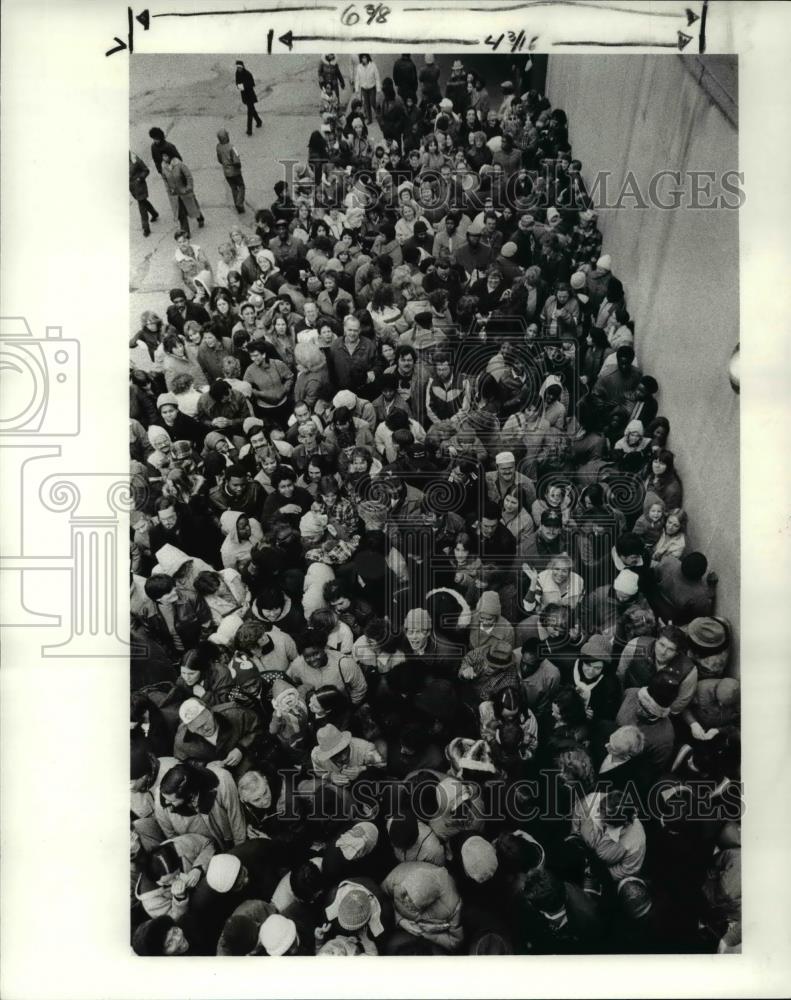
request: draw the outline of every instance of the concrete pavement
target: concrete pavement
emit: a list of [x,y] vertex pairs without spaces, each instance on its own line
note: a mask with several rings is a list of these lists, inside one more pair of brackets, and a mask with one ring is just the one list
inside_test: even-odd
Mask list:
[[[192,241],[202,247],[213,267],[217,261],[217,246],[227,239],[230,226],[237,224],[252,231],[255,211],[274,201],[273,185],[284,175],[279,160],[306,160],[308,136],[319,124],[319,98],[316,74],[318,55],[240,56],[254,75],[263,127],[246,136],[246,115],[234,83],[235,57],[222,55],[160,56],[133,56],[130,80],[130,148],[145,160],[151,171],[148,180],[150,199],[161,218],[151,226],[151,237],[143,238],[137,206],[130,197],[130,329],[138,330],[140,312],[152,308],[162,314],[168,302],[168,289],[182,284],[174,259],[176,226],[162,180],[155,171],[150,153],[149,127],[159,126],[177,147],[193,175],[196,194],[207,222],[203,230],[191,221]],[[225,127],[241,157],[246,188],[247,213],[239,215],[234,208],[230,191],[215,155],[216,131]],[[371,131],[374,138],[382,138],[375,124]],[[349,84],[342,97],[350,95]]]

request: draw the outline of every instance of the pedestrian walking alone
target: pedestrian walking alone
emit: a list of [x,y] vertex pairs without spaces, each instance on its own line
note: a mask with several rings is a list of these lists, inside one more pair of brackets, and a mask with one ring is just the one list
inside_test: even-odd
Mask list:
[[190,171],[177,154],[175,157],[165,152],[162,157],[162,174],[166,184],[175,219],[179,224],[180,228],[190,237],[189,218],[197,218],[199,227],[203,228],[205,220],[198,202],[194,193],[193,177]]
[[376,65],[368,54],[361,54],[359,63],[356,70],[354,84],[355,93],[362,97],[367,124],[372,124],[376,105],[377,94],[381,89],[381,84],[378,69]]
[[150,234],[150,228],[149,221],[155,221],[160,217],[148,199],[148,191],[146,179],[150,172],[144,161],[130,150],[129,157],[129,187],[130,193],[137,203],[141,219],[143,235],[147,238]]
[[259,129],[263,124],[255,106],[258,100],[255,90],[255,81],[250,71],[246,69],[242,60],[236,60],[236,75],[235,79],[236,85],[240,92],[242,103],[247,107],[247,135],[252,136],[252,123],[255,122]]
[[231,191],[237,212],[241,214],[245,212],[245,184],[242,174],[241,160],[237,151],[231,144],[228,133],[225,129],[220,129],[217,133],[218,142],[216,148],[217,159],[223,169],[224,174]]

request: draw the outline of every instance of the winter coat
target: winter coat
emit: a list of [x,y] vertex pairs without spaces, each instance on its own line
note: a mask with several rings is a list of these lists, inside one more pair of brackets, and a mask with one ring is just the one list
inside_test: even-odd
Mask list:
[[196,833],[209,837],[222,850],[244,842],[246,838],[246,826],[236,786],[230,773],[213,761],[207,768],[219,779],[209,812],[185,816],[167,809],[162,805],[159,794],[155,798],[155,818],[166,837],[172,838],[179,834]]
[[238,152],[230,143],[228,133],[225,129],[221,129],[217,132],[218,142],[216,148],[216,153],[217,159],[223,169],[224,174],[226,178],[233,177],[240,177],[242,173],[241,162]]
[[392,898],[397,926],[414,935],[450,951],[456,950],[464,939],[461,923],[462,900],[454,882],[447,870],[425,862],[404,862],[395,867],[381,885],[385,893]]
[[148,199],[148,191],[146,179],[150,172],[144,161],[135,155],[131,153],[129,168],[129,187],[130,193],[135,200],[142,201]]
[[243,752],[242,761],[233,769],[240,774],[244,770],[245,754],[262,732],[260,721],[252,711],[238,707],[233,701],[215,706],[212,710],[218,726],[217,742],[212,743],[200,736],[189,731],[185,724],[179,724],[174,743],[174,755],[180,760],[192,759],[208,763],[213,762],[221,763],[233,749],[237,748]]
[[187,214],[190,218],[202,218],[202,212],[195,196],[193,179],[190,169],[182,162],[178,160],[167,164],[162,163],[162,175],[166,184],[173,214],[174,220],[178,221],[178,202],[181,201]]

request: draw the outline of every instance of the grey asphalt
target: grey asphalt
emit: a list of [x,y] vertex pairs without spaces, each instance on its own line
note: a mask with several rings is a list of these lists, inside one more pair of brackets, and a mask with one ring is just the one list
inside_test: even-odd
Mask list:
[[[174,234],[176,227],[162,180],[155,171],[150,153],[149,127],[159,126],[177,147],[194,177],[195,191],[206,220],[205,229],[191,223],[193,241],[202,247],[213,267],[217,260],[217,246],[227,238],[230,227],[236,223],[253,230],[254,211],[274,201],[273,185],[284,175],[279,160],[306,160],[308,135],[320,124],[317,76],[318,55],[240,56],[254,75],[263,127],[246,136],[246,115],[234,82],[235,56],[220,55],[136,56],[132,60],[130,79],[130,148],[145,160],[151,171],[148,180],[150,200],[161,217],[151,225],[151,237],[143,237],[136,203],[130,198],[130,328],[138,329],[140,313],[147,308],[163,313],[169,289],[182,284],[174,260]],[[216,132],[225,127],[241,157],[246,185],[247,213],[237,214],[215,152]],[[382,137],[375,124],[371,131],[375,139]],[[340,97],[349,99],[349,85]]]

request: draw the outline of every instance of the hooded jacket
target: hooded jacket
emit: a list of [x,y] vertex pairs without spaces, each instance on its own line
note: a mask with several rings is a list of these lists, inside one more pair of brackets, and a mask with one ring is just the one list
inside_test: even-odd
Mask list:
[[243,542],[238,539],[237,526],[239,518],[243,516],[240,511],[232,510],[225,510],[220,517],[220,526],[225,536],[221,549],[222,563],[224,567],[235,568],[239,559],[250,555],[254,546],[264,541],[260,523],[254,518],[248,518],[251,531],[250,538]]
[[218,142],[216,148],[216,155],[226,177],[240,177],[242,172],[241,165],[241,160],[237,151],[230,143],[228,132],[224,129],[220,129],[217,133]]
[[397,925],[409,933],[427,940],[449,951],[454,951],[461,943],[463,936],[461,921],[462,901],[452,877],[447,871],[428,862],[402,862],[392,870],[382,884],[382,888],[393,901]]

